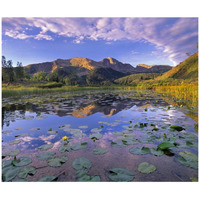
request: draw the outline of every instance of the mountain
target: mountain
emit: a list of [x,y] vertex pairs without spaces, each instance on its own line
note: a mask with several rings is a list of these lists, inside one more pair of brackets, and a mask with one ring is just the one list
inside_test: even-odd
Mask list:
[[93,70],[99,68],[110,68],[117,71],[124,73],[132,73],[133,70],[134,72],[134,67],[129,64],[122,63],[113,58],[109,57],[105,58],[102,60],[98,62],[92,60],[87,58],[81,57],[74,57],[76,58],[68,59],[58,59],[54,61],[50,62],[39,63],[37,64],[32,64],[25,66],[25,70],[27,74],[28,73],[32,75],[38,72],[43,71],[47,73],[52,73],[55,69],[59,68],[63,68],[64,71],[69,71],[67,68],[73,67],[71,68],[71,72],[74,66],[74,70],[80,70],[80,68],[82,68],[80,76],[89,74],[91,70]]
[[113,58],[109,57],[107,57],[102,60],[98,62],[87,58],[81,57],[74,57],[76,58],[68,59],[58,59],[54,61],[35,64],[32,64],[25,66],[25,71],[31,75],[32,75],[38,72],[43,71],[47,73],[47,74],[52,73],[57,69],[61,69],[67,73],[72,73],[72,72],[76,73],[79,77],[82,76],[87,75],[91,72],[89,71],[99,68],[110,68],[116,71],[127,74],[142,73],[162,73],[167,71],[171,69],[172,68],[171,66],[163,65],[148,65],[142,64],[138,65],[135,69],[132,65],[125,63],[123,63]]
[[180,79],[185,80],[198,81],[198,52],[196,52],[196,53],[189,57],[185,60],[179,64],[175,67],[170,70],[162,75],[162,76],[156,78],[156,80],[166,80],[171,78],[172,79]]
[[138,64],[136,67],[137,74],[138,73],[163,73],[168,71],[172,69],[172,66],[166,65],[150,65],[142,64]]

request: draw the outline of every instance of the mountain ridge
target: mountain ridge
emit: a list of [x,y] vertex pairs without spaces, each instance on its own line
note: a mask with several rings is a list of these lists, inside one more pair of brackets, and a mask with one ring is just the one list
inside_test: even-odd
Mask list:
[[[97,68],[110,68],[116,71],[118,71],[126,74],[143,73],[162,73],[171,69],[172,68],[171,66],[161,65],[149,65],[141,64],[145,66],[139,66],[138,64],[136,68],[132,66],[133,65],[127,63],[123,63],[114,58],[110,57],[107,57],[99,61],[95,61],[91,59],[83,57],[73,57],[75,58],[67,59],[57,59],[53,61],[49,62],[38,63],[32,64],[25,66],[25,71],[30,74],[33,75],[38,72],[43,71],[46,73],[51,73],[57,68],[75,67],[84,68],[85,73],[83,74],[89,74],[91,70],[93,70]],[[148,66],[148,68],[144,67]]]

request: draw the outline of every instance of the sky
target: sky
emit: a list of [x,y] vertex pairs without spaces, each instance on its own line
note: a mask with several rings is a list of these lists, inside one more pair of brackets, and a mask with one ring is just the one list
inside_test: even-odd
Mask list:
[[2,54],[8,60],[12,59],[14,67],[18,61],[25,65],[56,60],[57,58],[66,59],[76,57],[84,57],[98,61],[106,57],[112,57],[124,63],[129,63],[135,67],[138,64],[146,64],[150,65],[157,64],[163,64],[175,66],[187,58],[186,53],[194,53],[197,51],[198,37],[198,18],[60,18],[11,18],[2,18]]

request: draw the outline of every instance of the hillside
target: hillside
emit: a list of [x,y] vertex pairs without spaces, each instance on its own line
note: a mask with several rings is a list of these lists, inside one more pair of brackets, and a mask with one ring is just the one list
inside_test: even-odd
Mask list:
[[163,73],[168,71],[172,69],[172,66],[166,65],[150,65],[142,64],[138,64],[136,67],[136,71],[138,71],[140,73]]
[[125,74],[121,72],[114,70],[110,68],[99,68],[92,70],[88,76],[86,78],[87,84],[90,85],[96,85],[94,86],[103,85],[109,85],[113,83],[115,79],[117,79],[124,76]]
[[148,80],[152,80],[161,75],[160,73],[136,73],[138,74],[133,74],[117,79],[114,81],[116,84],[125,85],[135,85],[135,84],[140,82],[144,82]]
[[169,71],[165,73],[161,76],[156,78],[156,80],[163,81],[169,79],[180,79],[185,80],[198,81],[198,52],[196,52],[196,53],[189,57],[185,60]]

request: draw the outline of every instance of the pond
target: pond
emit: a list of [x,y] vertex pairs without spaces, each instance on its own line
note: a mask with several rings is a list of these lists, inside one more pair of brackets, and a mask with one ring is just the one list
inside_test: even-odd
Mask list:
[[106,182],[113,181],[132,181],[143,182],[166,181],[196,181],[198,177],[198,142],[197,123],[187,114],[192,112],[197,114],[197,110],[190,111],[186,106],[178,106],[172,103],[172,100],[167,101],[162,94],[157,94],[152,91],[144,91],[100,90],[98,91],[68,92],[40,95],[34,95],[19,97],[2,98],[2,167],[3,181],[56,181],[60,182],[89,181],[102,181]]

